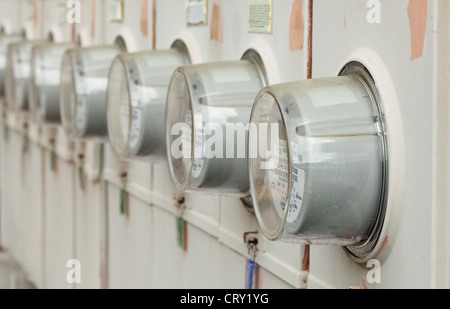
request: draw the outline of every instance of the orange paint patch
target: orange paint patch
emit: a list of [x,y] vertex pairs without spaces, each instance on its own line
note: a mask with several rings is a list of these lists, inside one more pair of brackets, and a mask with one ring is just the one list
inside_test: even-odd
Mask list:
[[295,0],[293,4],[292,9],[290,21],[290,28],[289,39],[290,51],[300,50],[303,49],[304,35],[304,28],[303,5],[303,0]]
[[38,25],[38,5],[37,1],[34,1],[33,6],[33,17],[34,25]]
[[220,6],[215,3],[214,2],[211,17],[210,38],[212,40],[214,40],[218,42],[218,43],[222,43],[223,41],[223,36],[222,15],[222,10]]
[[427,24],[427,0],[409,0],[408,11],[408,15],[410,23],[411,39],[411,60],[414,60],[418,58],[422,57],[423,53]]
[[148,0],[143,0],[142,4],[140,20],[140,29],[144,37],[147,37],[149,33],[149,26],[148,19],[149,15],[148,8]]

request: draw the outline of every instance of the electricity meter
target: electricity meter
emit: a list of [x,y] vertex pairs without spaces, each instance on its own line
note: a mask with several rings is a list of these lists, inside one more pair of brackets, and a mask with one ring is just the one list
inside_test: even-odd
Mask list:
[[355,255],[362,256],[368,253],[373,247],[380,232],[384,219],[387,182],[387,148],[384,119],[375,83],[365,68],[358,63],[350,63],[338,77],[302,81],[266,87],[257,96],[251,113],[251,130],[249,136],[249,174],[255,214],[262,233],[269,239],[310,244],[335,244],[345,246]]
[[29,95],[30,112],[35,120],[40,123],[51,123],[55,124],[60,123],[59,94],[59,90],[62,58],[64,54],[68,49],[72,49],[78,46],[73,43],[64,43],[56,44],[50,43],[44,45],[36,46],[32,49],[31,72]]
[[108,83],[108,74],[113,59],[125,50],[117,45],[87,48],[78,48],[69,50],[64,54],[61,69],[60,102],[60,110],[62,123],[67,135],[73,139],[102,138],[106,137],[107,132],[106,111],[106,95]]
[[48,41],[27,41],[10,44],[8,50],[6,90],[7,104],[14,109],[20,111],[28,111],[29,108],[28,99],[29,84],[31,68],[31,52],[33,47],[44,44]]
[[244,55],[241,61],[212,63],[180,67],[173,74],[168,91],[166,117],[166,148],[171,176],[177,188],[181,191],[204,191],[209,190],[221,193],[244,195],[248,194],[249,186],[247,163],[246,155],[249,118],[252,104],[256,95],[266,84],[264,68],[261,60],[255,51],[251,50]]
[[173,48],[169,50],[152,51],[118,55],[115,59],[110,70],[107,102],[108,130],[109,137],[112,147],[119,158],[124,159],[129,159],[138,157],[143,158],[166,159],[164,146],[165,130],[165,115],[167,91],[171,75],[179,66],[188,65],[190,61],[186,48]]
[[0,37],[0,97],[3,98],[5,97],[5,78],[7,62],[7,54],[8,46],[13,43],[17,43],[18,42],[23,41],[23,37],[19,35],[3,35],[1,36]]

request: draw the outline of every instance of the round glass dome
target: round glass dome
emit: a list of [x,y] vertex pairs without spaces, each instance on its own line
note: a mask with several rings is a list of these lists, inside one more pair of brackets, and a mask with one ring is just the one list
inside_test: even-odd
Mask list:
[[283,84],[267,87],[256,97],[251,116],[251,124],[255,131],[249,136],[249,151],[254,155],[249,157],[249,169],[251,189],[256,217],[262,233],[269,239],[310,244],[333,244],[348,246],[363,243],[372,237],[372,230],[379,228],[384,206],[387,162],[383,117],[375,85],[368,74],[362,70],[353,70],[342,76]]

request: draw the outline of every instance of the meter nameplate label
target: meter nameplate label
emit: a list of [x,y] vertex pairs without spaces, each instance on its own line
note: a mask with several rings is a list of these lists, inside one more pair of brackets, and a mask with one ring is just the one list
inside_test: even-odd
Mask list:
[[86,125],[87,121],[87,99],[85,96],[79,95],[78,98],[77,102],[76,121],[76,127],[78,131],[83,131]]
[[[289,186],[288,179],[289,168],[288,163],[287,148],[287,144],[286,140],[279,140],[279,145],[274,144],[274,149],[278,149],[279,154],[271,156],[272,164],[272,168],[267,171],[270,184],[270,191],[272,196],[272,200],[277,213],[283,219],[286,206]],[[290,205],[288,215],[286,221],[290,223],[294,222],[299,215],[302,204],[304,189],[305,177],[305,173],[303,170],[293,167],[291,178],[292,182]]]
[[208,10],[208,1],[206,0],[188,0],[187,5],[186,13],[187,23],[189,25],[203,25],[207,24]]
[[353,104],[359,102],[355,96],[352,91],[345,86],[335,86],[333,87],[328,87],[325,92],[322,88],[314,88],[308,89],[307,93],[312,103],[316,108],[323,107],[339,105],[344,104]]
[[304,192],[305,178],[305,174],[304,170],[294,167],[292,169],[292,173],[291,177],[292,181],[292,185],[290,203],[288,216],[287,218],[287,222],[290,223],[294,222],[297,218],[300,212],[303,200]]
[[242,67],[238,67],[228,66],[230,67],[226,67],[218,69],[211,69],[209,70],[214,79],[215,83],[229,83],[246,82],[251,81],[251,77],[246,69]]
[[272,0],[248,0],[248,32],[268,33],[272,33]]
[[109,16],[109,20],[112,22],[119,22],[123,21],[124,17],[123,10],[124,12],[124,7],[123,0],[111,0],[109,10],[110,8]]
[[136,148],[138,145],[141,128],[142,118],[142,113],[141,109],[135,107],[132,111],[132,115],[131,122],[129,138],[129,147],[132,148]]
[[130,122],[130,107],[128,99],[124,93],[124,97],[122,99],[120,106],[120,123],[122,135],[122,138],[126,141],[128,138]]
[[194,143],[194,157],[192,169],[192,177],[197,179],[200,175],[202,171],[204,166],[203,147],[203,123],[200,116],[200,119],[195,119],[195,116],[194,119],[195,124]]

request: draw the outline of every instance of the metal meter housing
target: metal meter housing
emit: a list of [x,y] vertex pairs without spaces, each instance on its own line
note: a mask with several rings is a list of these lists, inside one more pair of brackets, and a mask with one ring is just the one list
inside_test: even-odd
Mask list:
[[7,60],[7,56],[8,48],[10,44],[19,42],[24,40],[23,35],[18,35],[13,34],[9,35],[1,35],[0,38],[0,98],[4,98],[5,96],[5,88],[6,76]]
[[[254,98],[257,94],[267,83],[263,62],[255,50],[248,50],[240,61],[220,62],[179,67],[173,74],[168,91],[166,117],[166,145],[170,174],[178,190],[183,191],[203,191],[242,195],[248,194],[249,185],[246,154],[247,150],[248,125],[251,108]],[[238,130],[230,133],[230,127]]]
[[367,70],[360,63],[352,62],[346,66],[338,77],[308,80],[266,87],[257,95],[251,116],[251,122],[257,131],[249,136],[249,149],[257,149],[260,136],[266,136],[270,147],[270,157],[257,152],[255,157],[249,159],[249,170],[254,209],[261,231],[268,239],[308,244],[331,244],[344,246],[357,257],[363,257],[373,249],[383,225],[387,197],[388,152],[386,137],[386,127],[380,98],[375,83]]
[[104,139],[107,135],[107,119],[106,115],[107,101],[107,91],[109,70],[114,57],[126,51],[118,45],[109,45],[107,46],[99,46],[87,48],[78,48],[69,50],[64,54],[61,68],[60,103],[60,110],[62,123],[66,133],[71,139],[83,140],[90,139]]
[[32,52],[30,85],[29,92],[29,97],[30,111],[33,119],[39,123],[44,124],[60,124],[59,91],[62,59],[66,51],[77,47],[76,43],[49,43],[42,45],[33,47]]
[[190,64],[190,57],[186,47],[182,41],[176,41],[171,49],[140,52],[120,55],[114,59],[109,75],[107,116],[109,140],[116,154],[121,160],[138,159],[166,160],[165,140],[165,115],[167,91],[172,73],[179,67]]
[[31,55],[33,47],[48,43],[47,41],[41,40],[34,40],[30,41],[24,41],[10,44],[8,48],[7,68],[6,87],[6,97],[8,106],[14,110],[18,111],[29,112],[29,95],[28,97],[31,72]]

